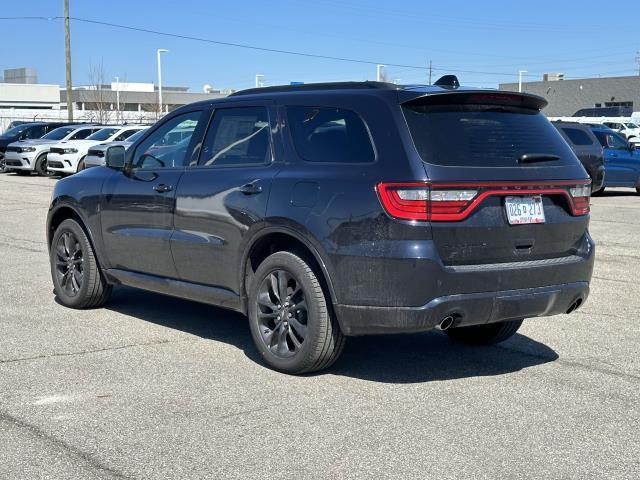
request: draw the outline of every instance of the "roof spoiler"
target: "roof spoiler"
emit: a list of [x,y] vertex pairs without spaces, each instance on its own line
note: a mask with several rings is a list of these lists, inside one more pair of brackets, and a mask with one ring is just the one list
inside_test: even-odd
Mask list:
[[516,107],[540,110],[547,106],[548,101],[542,97],[532,94],[506,91],[492,90],[445,90],[441,91],[425,93],[421,92],[399,91],[399,103],[405,105],[471,105],[475,104],[480,105],[490,105]]

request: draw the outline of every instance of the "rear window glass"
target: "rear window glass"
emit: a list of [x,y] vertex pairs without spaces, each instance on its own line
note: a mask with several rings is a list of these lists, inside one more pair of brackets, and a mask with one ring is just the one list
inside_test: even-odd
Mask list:
[[297,152],[304,160],[311,162],[359,163],[375,162],[375,152],[367,129],[361,117],[353,111],[337,108],[292,106],[286,108],[293,143]]
[[537,110],[525,108],[490,105],[403,105],[404,114],[416,148],[424,162],[444,166],[503,167],[521,166],[518,161],[521,156],[527,154],[543,154],[558,155],[561,159],[545,162],[554,166],[572,164],[576,161],[571,149],[549,121]]
[[592,145],[593,143],[591,138],[585,131],[575,128],[561,128],[573,144],[579,146]]

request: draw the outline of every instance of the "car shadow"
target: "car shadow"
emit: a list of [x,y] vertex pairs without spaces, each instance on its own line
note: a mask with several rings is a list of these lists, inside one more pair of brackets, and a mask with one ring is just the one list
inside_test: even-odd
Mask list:
[[639,195],[635,190],[631,189],[625,190],[619,189],[613,190],[609,188],[602,192],[595,195],[596,198],[603,197],[621,197],[630,196],[635,197]]
[[[330,374],[386,383],[414,383],[506,374],[554,361],[558,358],[556,352],[547,346],[526,336],[518,334],[498,346],[470,347],[453,343],[444,333],[432,331],[427,333],[354,337],[348,339],[343,353],[334,366],[325,371],[310,375]],[[263,364],[253,344],[246,317],[240,314],[211,306],[126,287],[117,287],[106,308],[156,325],[181,331],[206,339],[228,343],[242,350],[251,361]]]

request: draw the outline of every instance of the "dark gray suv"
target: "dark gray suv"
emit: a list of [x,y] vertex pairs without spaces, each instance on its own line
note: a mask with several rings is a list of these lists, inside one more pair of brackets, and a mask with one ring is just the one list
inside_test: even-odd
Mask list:
[[167,115],[127,149],[111,146],[106,153],[107,166],[89,169],[57,183],[48,217],[47,229],[53,283],[60,302],[72,308],[97,308],[107,301],[113,285],[122,284],[224,307],[247,314],[254,343],[268,365],[286,373],[304,373],[329,367],[339,355],[348,336],[442,329],[455,340],[476,345],[504,341],[516,332],[524,318],[570,313],[586,301],[594,260],[594,244],[588,232],[590,179],[572,151],[541,111],[546,101],[534,95],[461,88],[449,77],[432,86],[401,86],[372,82],[271,87],[240,92],[229,97],[185,106]]

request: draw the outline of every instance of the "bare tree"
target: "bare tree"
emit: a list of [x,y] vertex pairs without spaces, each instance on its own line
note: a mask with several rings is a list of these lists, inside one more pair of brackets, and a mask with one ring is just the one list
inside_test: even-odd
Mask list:
[[88,75],[90,84],[87,89],[82,91],[80,97],[85,104],[85,109],[95,112],[92,116],[91,120],[101,124],[107,124],[111,119],[113,115],[112,104],[112,93],[110,88],[107,88],[106,81],[107,77],[102,60],[98,65],[90,64]]

